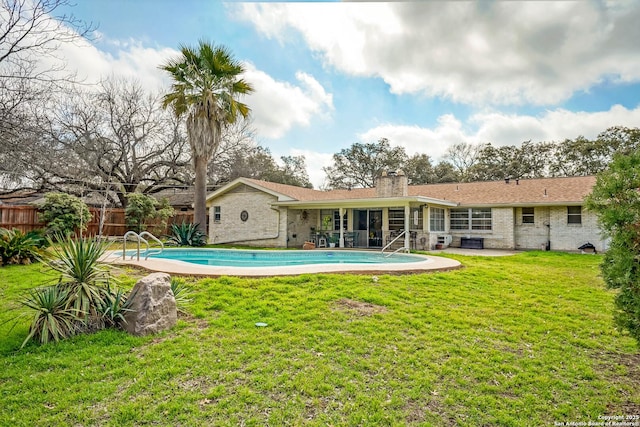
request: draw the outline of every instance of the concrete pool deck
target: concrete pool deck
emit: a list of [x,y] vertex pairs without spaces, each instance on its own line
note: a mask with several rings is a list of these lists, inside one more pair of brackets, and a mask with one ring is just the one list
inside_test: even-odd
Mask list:
[[253,277],[286,276],[306,274],[335,273],[370,274],[404,274],[451,270],[461,268],[461,263],[453,259],[430,255],[417,255],[426,258],[422,261],[408,263],[386,264],[313,264],[289,266],[265,267],[230,267],[201,265],[180,261],[163,259],[133,260],[128,259],[122,260],[121,251],[110,251],[105,258],[106,261],[114,264],[135,266],[147,270],[179,275],[216,277],[223,276]]

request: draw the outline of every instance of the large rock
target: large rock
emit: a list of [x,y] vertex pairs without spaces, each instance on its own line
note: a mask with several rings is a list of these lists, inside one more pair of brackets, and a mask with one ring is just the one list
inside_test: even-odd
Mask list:
[[177,312],[175,299],[170,284],[170,276],[165,273],[154,273],[144,277],[137,282],[134,287],[131,294],[131,312],[127,312],[124,316],[126,321],[125,328],[128,332],[134,335],[144,335],[153,334],[172,327],[177,323]]

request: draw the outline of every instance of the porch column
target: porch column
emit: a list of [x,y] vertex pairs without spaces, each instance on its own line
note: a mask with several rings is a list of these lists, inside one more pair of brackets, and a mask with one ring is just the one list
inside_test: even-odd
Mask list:
[[339,224],[340,233],[339,242],[339,247],[344,248],[344,229],[343,224],[344,208],[340,207],[339,210],[339,219],[340,217]]
[[404,243],[404,247],[408,249],[410,248],[410,227],[411,223],[410,212],[410,207],[408,203],[406,206],[405,204],[405,222],[404,220],[405,228]]

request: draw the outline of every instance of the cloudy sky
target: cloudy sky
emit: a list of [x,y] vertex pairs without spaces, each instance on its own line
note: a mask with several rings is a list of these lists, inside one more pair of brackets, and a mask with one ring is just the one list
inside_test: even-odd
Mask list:
[[169,82],[157,66],[176,53],[181,44],[194,45],[202,38],[228,47],[247,67],[246,77],[257,91],[243,100],[251,107],[259,141],[276,156],[305,154],[310,178],[317,188],[324,178],[321,167],[331,163],[331,155],[358,142],[374,142],[383,137],[413,153],[426,153],[437,161],[450,145],[461,142],[512,145],[527,141],[559,141],[581,135],[591,138],[612,125],[640,127],[640,1],[539,1],[417,2],[224,2],[197,0],[97,0],[83,2],[64,10],[98,26],[92,41],[63,48],[68,64],[89,79],[118,74],[134,76],[151,90],[166,88]]

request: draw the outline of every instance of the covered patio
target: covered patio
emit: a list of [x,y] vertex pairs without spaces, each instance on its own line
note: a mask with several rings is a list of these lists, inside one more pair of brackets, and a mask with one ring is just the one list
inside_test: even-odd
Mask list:
[[[312,242],[318,247],[329,247],[375,249],[381,249],[390,244],[392,248],[421,249],[430,248],[431,234],[444,234],[444,216],[445,208],[455,206],[455,203],[423,197],[405,196],[401,197],[342,200],[277,202],[273,204],[282,207],[286,207],[298,223],[302,222],[308,224],[306,231],[299,227],[291,236],[299,241],[301,236],[306,241]],[[302,236],[297,235],[298,230]]]

